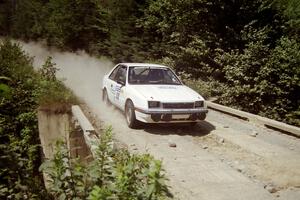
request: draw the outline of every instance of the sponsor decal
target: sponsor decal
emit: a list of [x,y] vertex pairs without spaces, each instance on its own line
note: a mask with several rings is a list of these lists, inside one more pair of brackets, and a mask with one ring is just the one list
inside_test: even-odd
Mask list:
[[116,84],[115,91],[115,99],[118,100],[119,100],[119,98],[121,90],[121,86],[117,85]]

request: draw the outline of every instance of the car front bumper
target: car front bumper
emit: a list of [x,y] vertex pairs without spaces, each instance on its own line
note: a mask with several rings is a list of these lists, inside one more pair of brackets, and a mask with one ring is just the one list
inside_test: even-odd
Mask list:
[[137,109],[136,107],[135,112],[137,120],[147,123],[170,123],[191,122],[195,122],[204,120],[206,116],[206,113],[208,113],[208,109],[207,108],[187,109],[151,109],[147,110]]

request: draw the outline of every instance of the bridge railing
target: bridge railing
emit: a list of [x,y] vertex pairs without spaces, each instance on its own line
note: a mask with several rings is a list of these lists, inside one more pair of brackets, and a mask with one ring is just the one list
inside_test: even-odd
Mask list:
[[270,127],[286,132],[296,137],[300,137],[300,128],[299,128],[295,126],[289,125],[278,121],[263,117],[257,115],[242,111],[228,107],[222,105],[207,101],[206,103],[207,103],[208,108],[210,108],[214,110],[220,111],[224,113],[239,117],[268,127]]

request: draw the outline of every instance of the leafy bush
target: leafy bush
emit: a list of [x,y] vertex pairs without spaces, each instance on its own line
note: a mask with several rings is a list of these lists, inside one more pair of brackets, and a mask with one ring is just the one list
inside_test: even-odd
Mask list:
[[246,111],[289,123],[300,126],[299,112],[300,76],[300,58],[299,60],[300,45],[296,40],[283,37],[279,40],[274,49],[264,43],[267,38],[265,30],[257,31],[260,36],[255,37],[257,41],[250,42],[245,50],[241,53],[234,51],[220,55],[219,62],[224,64],[224,72],[228,87],[219,100],[220,103],[241,109]]
[[7,81],[12,81],[8,78],[3,76],[0,76],[0,97],[9,99],[10,97],[11,99],[11,88],[5,83],[1,83]]
[[181,79],[185,84],[193,89],[203,96],[205,99],[214,98],[218,98],[227,90],[227,86],[223,83],[217,81],[211,78],[207,78],[205,81],[200,79],[193,79],[189,74],[182,72],[184,73],[179,73],[179,75]]
[[31,65],[31,59],[21,51],[19,46],[8,41],[4,41],[0,46],[0,67],[1,75],[10,79],[5,83],[10,91],[10,95],[0,96],[0,172],[0,198],[15,199],[39,199],[43,198],[47,199],[46,191],[43,187],[42,178],[37,171],[41,159],[40,157],[38,144],[39,144],[36,111],[37,104],[34,92],[38,84],[37,75],[34,71]]
[[[43,179],[38,170],[41,160],[39,144],[40,144],[38,132],[36,110],[40,103],[55,103],[58,105],[65,104],[69,104],[74,97],[63,85],[60,81],[54,80],[54,73],[46,74],[35,72],[32,66],[32,59],[23,52],[18,44],[14,44],[6,39],[0,46],[0,76],[6,78],[1,78],[1,82],[0,86],[3,91],[0,96],[0,190],[0,198],[15,199],[46,199],[50,198],[43,186]],[[45,71],[52,69],[53,65],[49,58],[43,69]]]
[[163,199],[167,197],[168,191],[165,183],[166,179],[162,168],[161,161],[155,160],[149,155],[130,155],[127,150],[117,150],[113,148],[112,139],[112,129],[108,128],[103,134],[100,139],[94,160],[86,166],[82,166],[77,159],[71,159],[64,143],[58,142],[56,146],[56,152],[53,159],[47,161],[41,165],[40,169],[50,177],[49,181],[50,185],[50,192],[55,198],[62,199],[88,199],[92,200],[105,199],[118,199],[123,200],[147,199],[151,200],[158,199]]
[[76,104],[78,101],[74,94],[59,80],[56,79],[56,73],[59,69],[55,67],[56,64],[52,62],[52,57],[48,57],[45,63],[39,71],[38,71],[41,76],[40,80],[39,78],[39,83],[35,91],[35,94],[37,98],[38,104],[43,107],[48,107],[54,109],[58,109],[67,106],[65,107],[70,107],[71,104]]

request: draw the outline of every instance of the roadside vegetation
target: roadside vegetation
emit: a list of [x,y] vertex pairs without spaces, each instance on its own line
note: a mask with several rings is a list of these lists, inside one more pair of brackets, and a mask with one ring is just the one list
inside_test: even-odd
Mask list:
[[[38,132],[37,109],[41,107],[52,112],[61,113],[69,112],[70,105],[78,102],[75,96],[55,77],[57,69],[49,56],[44,65],[37,71],[33,69],[32,58],[22,51],[20,46],[5,39],[0,45],[0,69],[1,73],[0,80],[0,199],[80,199],[88,199],[92,200],[107,199],[133,200],[138,199],[158,200],[168,198],[169,194],[161,161],[156,160],[149,155],[131,155],[127,150],[114,148],[112,138],[112,129],[107,129],[102,135],[94,160],[83,166],[78,159],[71,158],[65,144],[58,141],[56,148],[56,153],[53,158],[42,163],[42,155]],[[48,175],[49,188],[45,188],[42,172]]]
[[189,79],[184,79],[188,84],[208,97],[212,96],[217,97],[217,102],[226,105],[295,125],[300,126],[300,28],[300,4],[298,0],[262,0],[244,1],[206,0],[145,0],[141,1],[133,0],[103,0],[99,1],[89,0],[22,0],[11,1],[5,0],[0,2],[0,35],[26,40],[45,40],[48,45],[60,47],[65,50],[72,50],[83,49],[92,54],[110,57],[114,62],[157,62],[169,65]]
[[[41,159],[36,111],[39,105],[51,102],[61,102],[62,104],[71,103],[73,95],[69,92],[62,83],[56,80],[50,80],[51,75],[35,72],[32,66],[32,59],[24,53],[18,45],[6,40],[0,43],[0,69],[1,73],[0,96],[0,199],[38,199],[47,198],[46,190],[43,186],[43,180],[41,175],[38,170],[41,163]],[[46,71],[51,66],[50,61],[45,63],[41,71]],[[49,93],[57,95],[48,96]],[[45,101],[47,95],[47,102]]]
[[78,160],[70,158],[69,153],[65,144],[58,142],[56,148],[56,153],[53,159],[45,162],[40,169],[49,175],[50,179],[49,183],[50,193],[56,199],[75,199],[102,200],[108,199],[129,200],[154,200],[165,199],[169,197],[168,189],[166,185],[166,178],[163,171],[161,161],[156,160],[148,154],[140,155],[131,155],[127,150],[114,148],[112,137],[112,129],[108,127],[101,136],[94,160],[86,165],[81,165]]

